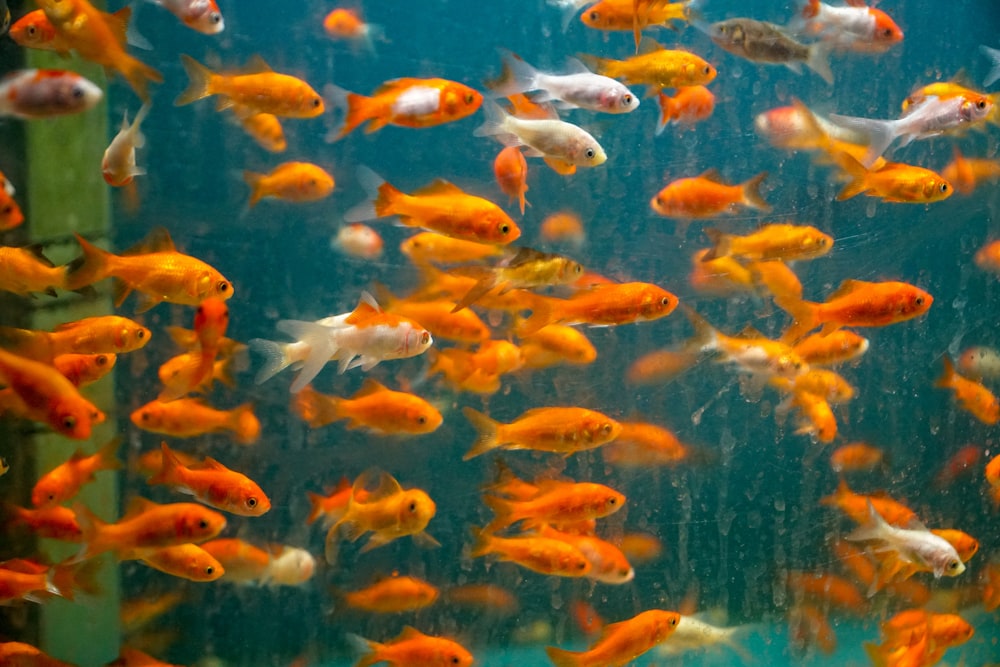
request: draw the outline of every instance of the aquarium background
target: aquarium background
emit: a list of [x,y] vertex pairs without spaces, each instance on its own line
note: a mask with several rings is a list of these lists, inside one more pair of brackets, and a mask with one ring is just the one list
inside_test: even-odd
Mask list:
[[[693,333],[680,311],[653,323],[585,330],[600,355],[589,367],[564,366],[505,377],[501,391],[490,397],[456,393],[426,375],[427,357],[381,364],[369,373],[326,369],[313,385],[325,394],[352,395],[368,375],[394,388],[407,384],[442,410],[445,422],[434,434],[408,439],[381,437],[335,425],[312,431],[289,410],[290,372],[255,386],[256,355],[234,391],[217,387],[210,402],[227,408],[251,400],[264,427],[259,443],[244,448],[225,435],[168,441],[172,447],[214,457],[256,479],[272,499],[272,511],[260,518],[230,517],[225,536],[306,547],[318,558],[317,574],[300,588],[185,583],[131,561],[119,566],[123,599],[184,591],[185,601],[154,626],[174,633],[155,655],[177,664],[194,664],[212,657],[228,665],[348,664],[356,654],[352,635],[387,641],[406,625],[459,639],[483,665],[547,664],[542,645],[586,646],[567,611],[572,600],[588,600],[609,622],[689,600],[732,625],[750,623],[752,664],[869,664],[860,644],[878,641],[883,609],[862,620],[831,612],[840,646],[832,656],[792,648],[783,618],[793,601],[784,580],[788,571],[836,569],[828,544],[851,529],[849,521],[818,502],[838,484],[825,448],[776,415],[777,393],[747,388],[728,368],[707,362],[659,386],[634,386],[625,381],[628,365],[653,349],[680,344]],[[929,291],[936,301],[927,315],[911,322],[861,332],[872,341],[867,356],[842,370],[858,397],[837,409],[841,443],[863,439],[891,455],[888,471],[851,478],[852,487],[904,499],[930,527],[960,527],[982,543],[966,574],[953,581],[916,576],[939,592],[972,583],[1000,545],[1000,529],[979,468],[942,489],[932,483],[947,459],[969,442],[982,446],[987,459],[998,452],[997,433],[957,408],[949,392],[934,387],[944,355],[974,344],[997,347],[998,278],[972,265],[973,252],[996,234],[996,184],[928,206],[889,204],[866,197],[834,202],[841,185],[808,155],[774,149],[752,129],[755,115],[798,98],[817,111],[890,119],[913,87],[959,75],[980,84],[990,67],[977,45],[997,46],[1000,9],[994,2],[941,3],[886,0],[881,5],[905,31],[905,40],[885,54],[833,54],[834,86],[811,73],[740,61],[692,27],[646,31],[666,46],[691,49],[717,67],[715,114],[695,127],[654,134],[658,109],[650,97],[631,115],[563,114],[596,135],[610,157],[605,165],[565,178],[532,159],[520,245],[565,252],[603,276],[658,283],[729,334],[748,326],[776,336],[788,319],[766,299],[705,297],[689,286],[690,254],[706,245],[705,225],[745,233],[768,221],[813,224],[837,239],[830,255],[795,267],[809,299],[821,300],[844,279],[909,281]],[[492,162],[500,144],[471,134],[484,115],[421,131],[394,127],[325,143],[334,115],[283,122],[289,149],[280,156],[263,151],[211,99],[178,108],[172,102],[187,83],[178,55],[186,53],[214,68],[233,69],[259,54],[277,71],[301,76],[319,91],[327,81],[363,94],[396,77],[447,77],[478,88],[499,72],[499,48],[509,49],[540,68],[557,72],[568,55],[629,56],[633,51],[631,34],[594,32],[574,20],[564,32],[559,11],[541,0],[364,2],[364,18],[386,30],[375,55],[326,38],[321,19],[335,4],[305,0],[285,3],[220,0],[227,30],[218,36],[199,35],[153,4],[136,3],[133,23],[155,48],[132,52],[164,73],[145,125],[137,201],[113,192],[113,248],[127,249],[156,226],[167,227],[180,250],[211,263],[234,283],[229,337],[283,339],[274,326],[279,319],[312,320],[353,309],[363,289],[407,294],[420,277],[397,248],[412,230],[378,222],[387,249],[377,262],[352,258],[330,247],[345,211],[365,198],[355,170],[364,164],[407,192],[442,177],[515,213],[493,181]],[[547,577],[508,564],[469,558],[470,528],[490,521],[479,490],[495,476],[494,455],[461,461],[475,434],[460,408],[469,405],[505,422],[542,405],[573,405],[655,422],[712,454],[702,462],[636,472],[605,466],[598,450],[565,458],[514,451],[499,456],[525,477],[555,467],[574,479],[606,483],[628,495],[627,508],[600,523],[604,537],[639,530],[660,536],[665,552],[623,587]],[[347,547],[337,568],[322,563],[323,530],[305,525],[308,497],[374,466],[433,496],[438,512],[427,529],[443,546],[429,551],[404,538],[366,555]],[[519,597],[519,611],[505,616],[438,603],[417,613],[378,617],[346,609],[338,594],[395,572],[420,576],[443,588],[478,581],[504,586]],[[711,169],[735,183],[767,170],[764,195],[774,210],[685,225],[654,215],[647,202],[668,180]],[[118,428],[128,443],[120,455],[131,464],[163,438],[134,428],[127,416],[158,393],[157,366],[177,352],[163,331],[167,325],[191,326],[192,308],[164,304],[136,318],[155,333],[150,346],[119,358],[115,382]],[[290,158],[325,166],[338,182],[332,197],[309,205],[266,200],[249,210],[242,170],[265,171]],[[940,170],[957,144],[966,155],[996,156],[998,129],[920,141],[893,151],[892,158]],[[977,627],[973,640],[946,655],[948,664],[981,665],[998,659],[996,616],[974,606],[961,613]],[[575,211],[583,219],[588,241],[579,251],[544,245],[537,230],[542,218],[561,209]],[[743,16],[785,24],[795,3],[708,1],[702,10],[707,21]],[[184,499],[126,469],[119,478],[123,503],[136,494],[164,503]],[[107,108],[112,132],[140,103],[120,79],[111,79]],[[742,658],[725,650],[671,659],[686,664],[740,664]],[[547,632],[521,646],[525,628],[541,623]],[[132,316],[134,297],[115,312]],[[3,163],[0,168],[14,174],[24,165]],[[22,122],[5,118],[5,134]],[[650,653],[641,664],[666,662]]]

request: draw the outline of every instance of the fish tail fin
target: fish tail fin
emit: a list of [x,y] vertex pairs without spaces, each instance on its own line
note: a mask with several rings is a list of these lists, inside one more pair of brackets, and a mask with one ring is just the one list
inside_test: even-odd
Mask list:
[[95,560],[90,560],[85,562],[66,562],[58,564],[52,567],[48,575],[48,587],[49,591],[66,599],[72,601],[78,591],[90,595],[96,595],[100,593],[100,588],[97,582],[97,578],[102,562]]
[[339,555],[339,546],[341,539],[346,539],[351,542],[357,541],[365,532],[356,521],[349,519],[347,514],[343,514],[328,530],[325,540],[324,553],[327,563],[331,565],[336,565]]
[[514,53],[503,51],[502,56],[502,70],[500,76],[495,79],[486,82],[486,86],[490,89],[495,97],[504,97],[536,89],[537,70]]
[[486,117],[485,122],[473,130],[473,136],[479,137],[492,136],[499,140],[506,146],[515,145],[521,145],[521,141],[506,128],[506,120],[509,114],[495,102],[491,100],[484,100],[481,107]]
[[889,146],[899,135],[897,128],[896,121],[863,118],[830,114],[829,119],[837,125],[854,132],[858,132],[868,137],[869,146],[861,162],[866,169],[870,169]]
[[785,330],[780,339],[783,343],[793,344],[798,341],[811,331],[821,324],[818,314],[819,304],[802,300],[791,300],[777,297],[773,300],[777,306],[791,315],[794,322]]
[[291,364],[287,354],[288,344],[262,339],[251,339],[249,343],[250,349],[264,357],[264,363],[255,376],[255,384],[261,384],[269,379]]
[[453,313],[460,311],[469,306],[484,296],[497,286],[496,274],[492,273],[480,279],[456,304],[451,311]]
[[822,42],[816,42],[809,47],[806,66],[818,75],[829,85],[833,85],[834,81],[834,76],[829,61],[829,55],[831,48],[829,44]]
[[870,189],[868,178],[869,173],[867,169],[851,155],[845,152],[840,152],[833,155],[834,162],[846,173],[850,180],[847,184],[836,197],[838,201],[849,199],[865,192]]
[[983,83],[984,88],[990,86],[1000,78],[1000,50],[989,47],[985,45],[980,45],[979,49],[982,54],[989,58],[992,62],[992,66]]
[[865,642],[863,646],[872,663],[876,667],[887,667],[887,659],[879,646],[872,642]]
[[238,441],[243,444],[251,444],[259,438],[261,427],[260,423],[253,411],[253,406],[250,402],[236,407],[230,413],[229,424]]
[[324,97],[343,117],[339,125],[335,126],[326,137],[326,142],[331,143],[342,138],[354,130],[366,121],[371,120],[372,124],[366,130],[371,132],[385,125],[385,121],[377,123],[377,127],[373,127],[378,119],[376,114],[372,107],[373,98],[363,96],[349,91],[331,83],[324,86]]
[[174,451],[170,449],[165,441],[161,443],[161,452],[162,456],[160,469],[151,477],[146,482],[151,485],[169,485],[174,484],[178,481],[177,474],[181,464]]
[[990,492],[993,502],[994,508],[1000,508],[1000,485],[990,487]]
[[310,386],[306,386],[301,391],[294,395],[292,406],[297,415],[313,429],[320,428],[345,417],[342,413],[342,398],[322,394]]
[[535,295],[531,295],[528,302],[531,309],[531,315],[521,323],[516,332],[516,336],[523,337],[530,336],[546,326],[553,323],[557,319],[553,311],[553,307],[547,298]]
[[686,350],[711,351],[718,349],[718,333],[714,327],[691,307],[681,304],[682,311],[692,325],[695,331],[694,335],[684,346]]
[[307,356],[298,375],[291,386],[292,393],[298,393],[315,378],[326,364],[338,352],[338,347],[332,339],[330,328],[313,322],[290,320],[280,320],[277,325],[278,329],[306,345],[309,349]]
[[387,182],[378,174],[368,167],[362,165],[357,168],[357,178],[370,199],[350,208],[343,216],[346,222],[362,222],[390,216],[394,214],[393,204],[398,196],[403,193]]
[[251,190],[249,200],[249,207],[253,208],[264,195],[264,190],[263,185],[266,178],[265,174],[258,173],[247,170],[244,170],[243,175],[245,181]]
[[181,54],[181,60],[189,79],[189,85],[174,101],[175,106],[187,105],[211,95],[210,88],[210,83],[213,75],[212,71],[193,58],[185,54]]
[[843,537],[846,541],[866,541],[870,540],[881,539],[888,525],[882,516],[877,512],[869,499],[867,502],[868,508],[868,522],[857,528],[849,534]]
[[493,552],[492,533],[483,528],[472,526],[470,532],[474,541],[470,551],[470,558],[476,558],[481,557],[489,554]]
[[125,60],[121,73],[144,103],[149,103],[150,99],[148,88],[149,82],[162,83],[163,79],[162,75],[159,71],[148,65],[130,56]]
[[463,456],[463,460],[468,460],[497,448],[501,445],[498,436],[500,423],[490,418],[486,415],[470,407],[464,407],[463,413],[477,431],[477,438],[470,450]]
[[511,503],[507,499],[492,495],[483,495],[482,500],[494,514],[494,518],[482,531],[491,535],[495,531],[504,529],[519,519],[514,517],[514,509]]
[[122,437],[116,437],[104,444],[98,451],[98,470],[118,470],[124,468],[122,463],[117,457],[117,452],[123,441]]
[[362,651],[366,651],[359,659],[354,667],[370,667],[384,660],[382,654],[384,645],[377,642],[359,637],[355,635],[358,646]]
[[702,261],[710,261],[717,258],[730,256],[731,252],[731,247],[730,236],[718,229],[714,228],[706,228],[703,230],[714,246],[703,256]]
[[78,234],[75,235],[83,254],[69,263],[66,268],[66,288],[71,291],[76,291],[89,286],[107,277],[113,268],[112,261],[115,255],[96,246],[88,241]]
[[89,559],[108,551],[114,550],[115,546],[113,540],[107,538],[106,527],[109,525],[98,517],[84,505],[77,503],[73,508],[76,518],[81,530],[83,545],[77,555],[73,557],[73,563]]
[[579,667],[583,664],[578,654],[567,650],[550,646],[545,649],[546,653],[553,664],[557,667]]
[[325,498],[323,495],[312,492],[307,492],[307,498],[310,504],[310,511],[306,520],[307,525],[311,525],[326,514],[324,507]]
[[657,136],[663,133],[667,125],[675,118],[677,111],[676,103],[674,98],[658,92],[659,109],[659,113],[657,125],[655,132]]
[[957,374],[956,373],[954,365],[950,357],[946,354],[943,358],[944,368],[942,375],[936,379],[934,386],[941,388],[948,388],[953,386],[954,380]]
[[771,211],[771,206],[765,201],[760,193],[759,189],[762,183],[768,177],[768,172],[764,171],[742,184],[743,199],[745,204],[759,210],[766,212]]

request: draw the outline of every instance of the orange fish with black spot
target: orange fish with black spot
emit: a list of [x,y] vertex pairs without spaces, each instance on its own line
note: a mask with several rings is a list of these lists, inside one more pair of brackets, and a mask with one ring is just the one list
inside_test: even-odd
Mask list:
[[367,378],[360,390],[349,399],[321,394],[310,386],[293,395],[292,404],[293,410],[312,428],[318,428],[340,420],[348,420],[348,429],[364,428],[374,433],[393,435],[413,435],[431,433],[441,425],[443,419],[440,413],[434,406],[415,394],[391,390],[373,379]]
[[771,210],[770,205],[764,200],[759,191],[759,187],[768,174],[764,172],[741,184],[731,185],[725,182],[717,170],[711,169],[696,177],[678,179],[666,185],[650,202],[651,208],[661,216],[682,219],[700,219],[734,214],[744,207],[766,212]]
[[271,504],[269,499],[256,483],[241,473],[229,469],[211,457],[207,457],[196,467],[189,467],[182,464],[165,442],[161,443],[162,461],[161,470],[147,481],[151,485],[166,485],[179,492],[193,495],[197,500],[217,509],[243,516],[259,516],[269,511]]
[[598,639],[588,650],[581,652],[573,652],[553,647],[547,647],[546,652],[556,667],[621,667],[631,662],[662,642],[666,641],[676,629],[681,617],[677,612],[653,609],[641,613],[630,619],[604,626]]
[[527,449],[560,453],[566,455],[598,447],[614,440],[620,434],[622,427],[618,422],[599,412],[579,407],[544,407],[531,409],[509,424],[500,423],[467,406],[462,410],[477,431],[478,437],[472,448],[463,456],[464,461],[499,448],[514,450]]
[[471,653],[455,641],[445,638],[426,635],[411,627],[407,626],[397,638],[385,643],[365,640],[369,651],[356,663],[355,667],[369,667],[380,662],[386,662],[395,667],[470,667],[474,659]]
[[184,398],[167,402],[155,400],[135,410],[130,417],[133,424],[146,431],[184,438],[219,432],[231,432],[240,444],[251,444],[257,440],[260,434],[261,427],[251,404],[244,404],[230,410],[216,410],[201,399]]
[[121,438],[114,438],[93,454],[89,455],[78,449],[69,460],[57,466],[42,476],[32,489],[32,504],[38,508],[51,508],[75,497],[85,483],[94,481],[94,475],[99,471],[121,469],[122,465],[115,455],[121,444]]
[[244,171],[244,178],[251,190],[249,205],[252,209],[262,198],[273,198],[291,202],[311,202],[323,199],[331,194],[335,186],[334,178],[325,170],[317,165],[306,162],[285,162],[266,174]]
[[579,291],[569,299],[557,299],[531,295],[526,301],[525,307],[532,310],[532,314],[517,330],[518,337],[530,336],[544,327],[553,324],[585,324],[593,326],[613,326],[642,321],[651,321],[670,315],[679,303],[675,295],[656,285],[642,282],[601,284]]

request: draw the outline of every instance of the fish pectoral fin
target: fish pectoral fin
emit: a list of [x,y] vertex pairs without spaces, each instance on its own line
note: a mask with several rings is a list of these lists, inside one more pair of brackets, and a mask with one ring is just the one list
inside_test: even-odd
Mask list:
[[413,541],[423,548],[438,548],[442,545],[434,538],[425,531],[422,531],[413,535]]
[[359,553],[366,553],[374,549],[384,546],[394,540],[395,536],[387,535],[381,532],[374,533],[360,550]]

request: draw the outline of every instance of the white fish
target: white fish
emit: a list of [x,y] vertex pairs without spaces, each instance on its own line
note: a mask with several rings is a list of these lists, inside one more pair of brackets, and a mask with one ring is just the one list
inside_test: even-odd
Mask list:
[[215,0],[151,0],[154,4],[158,4],[172,13],[186,25],[194,30],[204,34],[216,34],[222,32],[225,27],[224,19]]
[[687,652],[720,647],[725,646],[735,652],[747,663],[751,662],[751,657],[746,649],[735,640],[738,635],[747,634],[753,630],[754,626],[748,625],[729,627],[720,627],[713,625],[694,616],[682,615],[680,621],[668,640],[657,647],[657,652],[662,656],[675,656]]
[[91,109],[104,97],[101,88],[82,76],[71,71],[38,69],[13,70],[4,76],[0,83],[0,116],[11,116],[24,119],[38,119],[77,113]]
[[593,73],[581,61],[571,58],[567,62],[568,74],[550,74],[538,70],[513,53],[502,51],[504,67],[500,78],[488,84],[496,97],[504,97],[529,91],[543,91],[531,97],[533,102],[540,103],[556,100],[567,106],[614,114],[631,112],[639,106],[639,99],[625,85],[615,79]]
[[482,106],[488,120],[474,131],[474,136],[493,136],[506,146],[526,146],[525,157],[540,157],[559,160],[572,165],[592,167],[602,164],[608,159],[605,151],[593,136],[578,126],[557,119],[521,119],[507,113],[496,103],[485,100]]
[[136,149],[144,146],[146,140],[141,132],[140,127],[150,108],[150,104],[146,103],[141,108],[131,125],[128,122],[128,114],[126,110],[120,131],[112,140],[105,152],[102,161],[102,171],[105,181],[112,186],[124,186],[131,182],[136,175],[146,175],[146,169],[136,166]]

